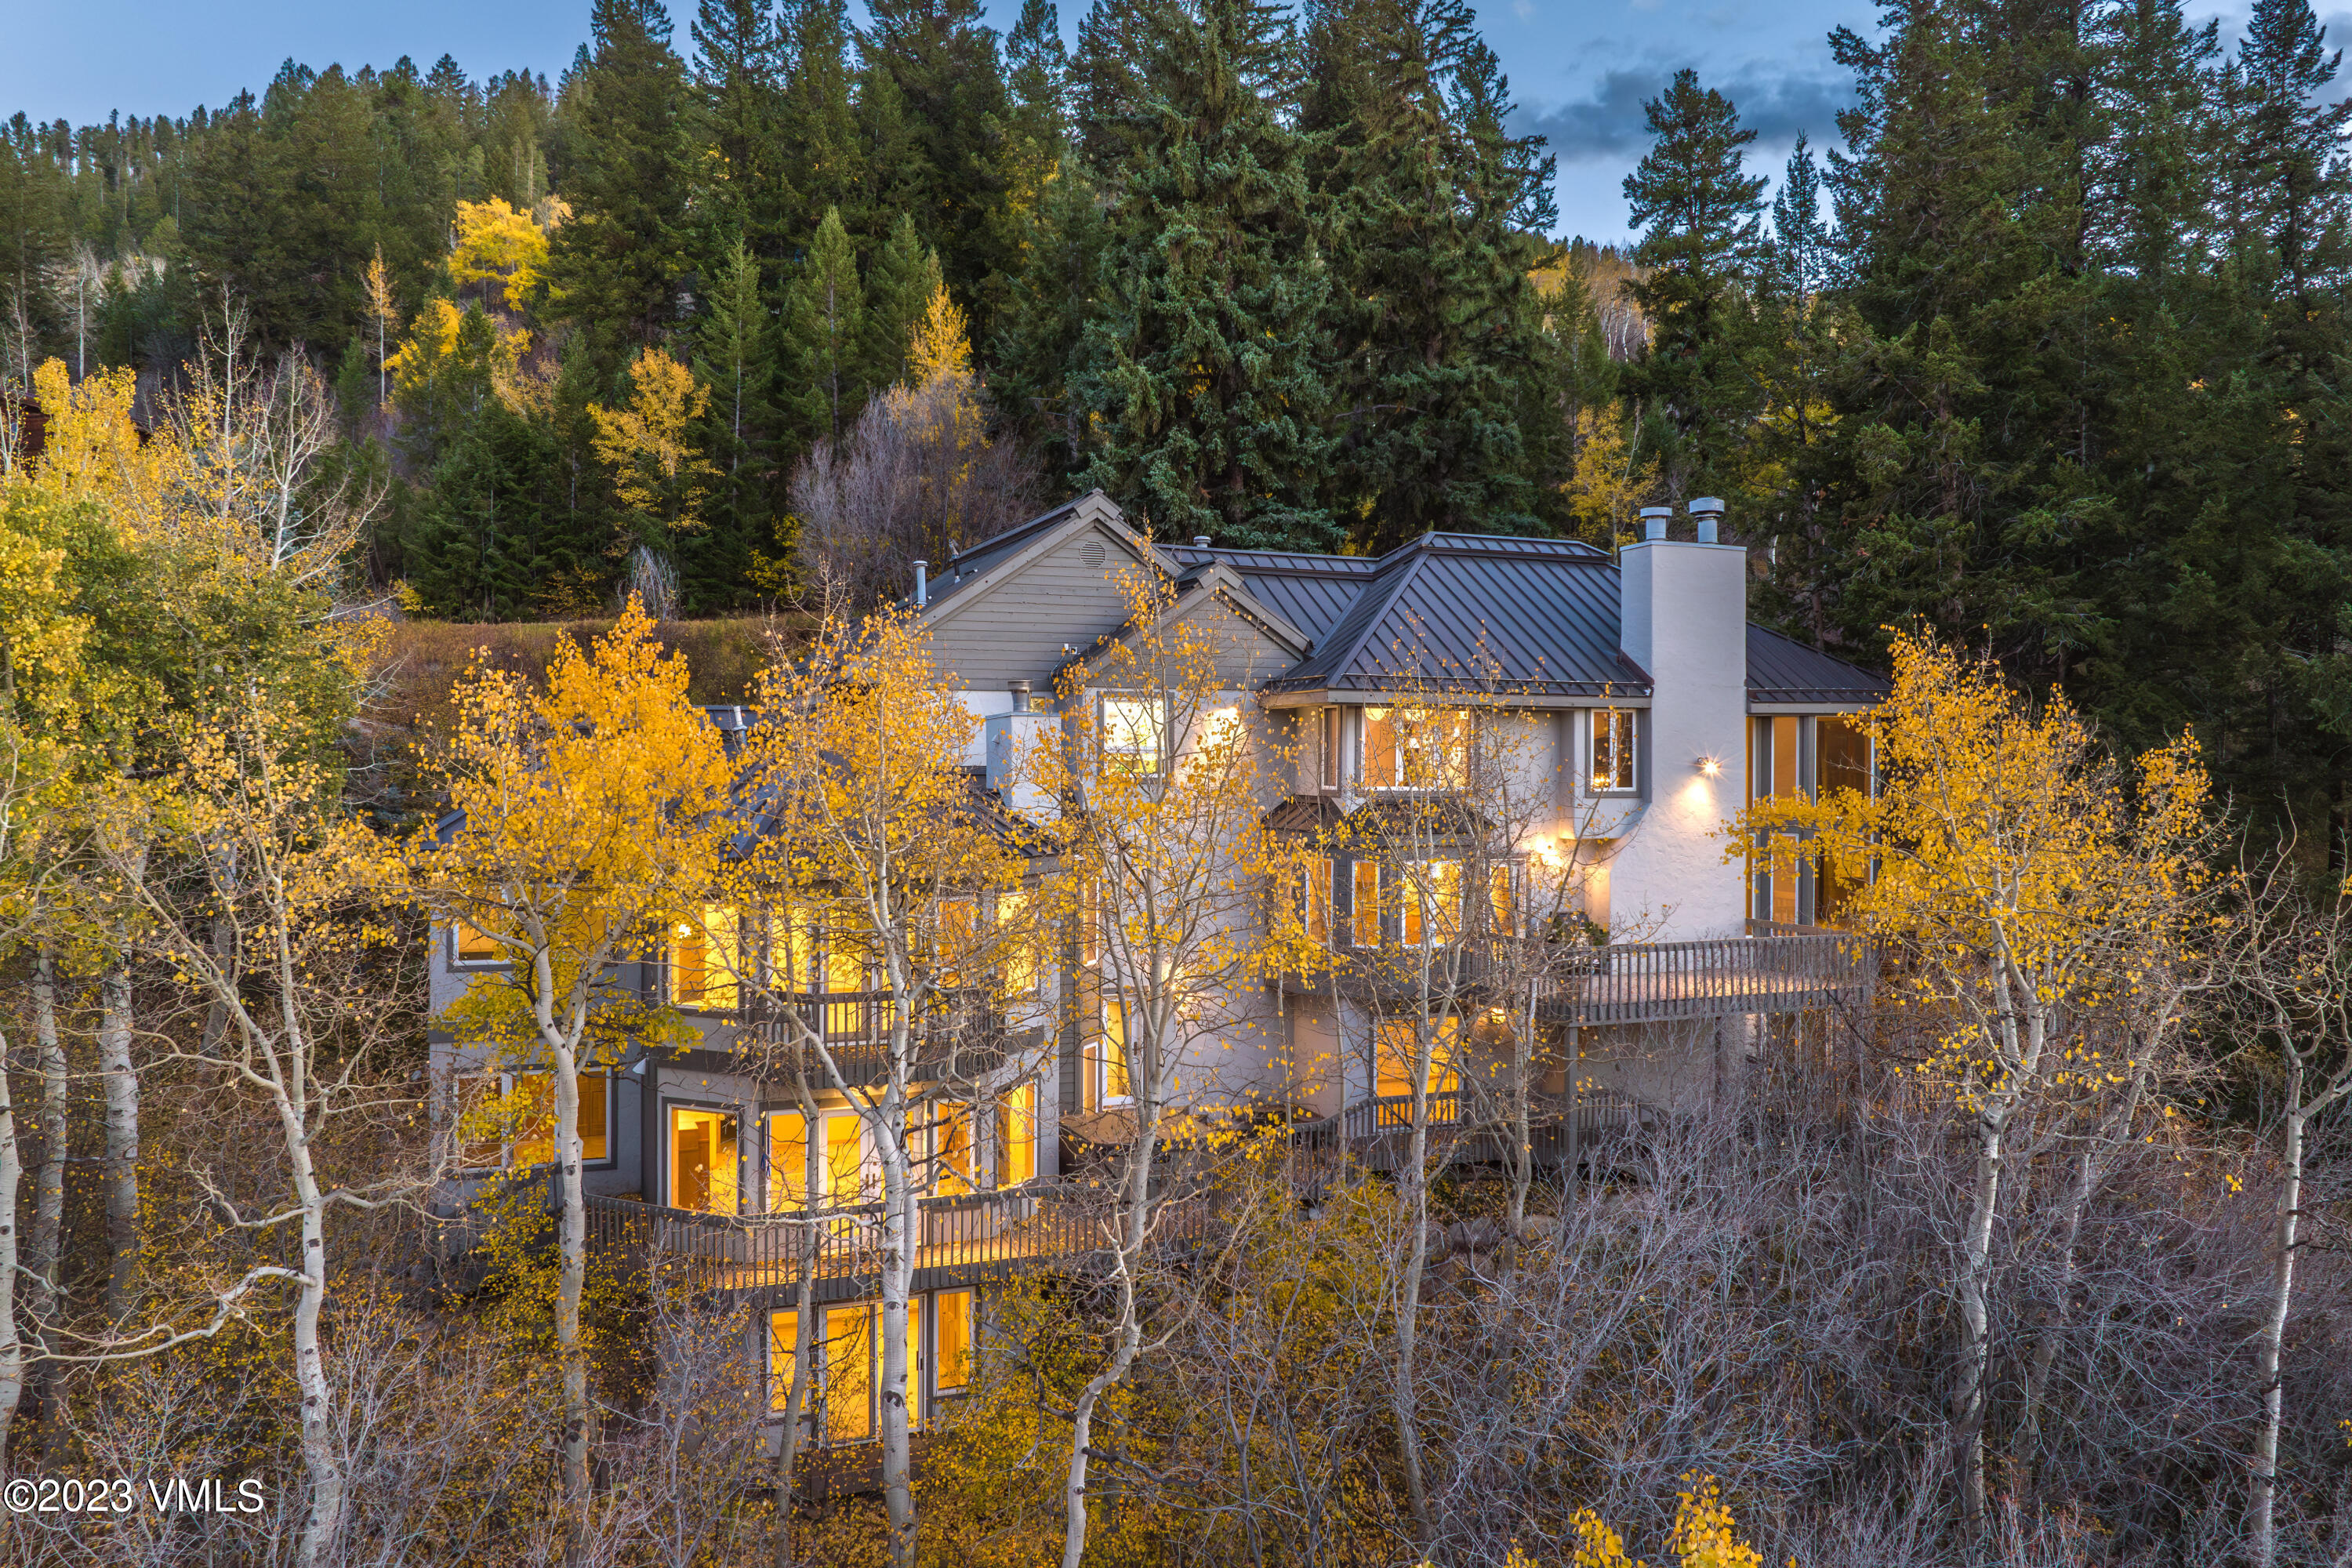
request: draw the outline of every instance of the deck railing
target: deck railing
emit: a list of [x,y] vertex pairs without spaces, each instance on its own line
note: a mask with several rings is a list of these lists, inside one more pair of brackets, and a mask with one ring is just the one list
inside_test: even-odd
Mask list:
[[[1550,1158],[1577,1146],[1591,1147],[1632,1130],[1638,1118],[1633,1103],[1612,1090],[1587,1089],[1570,1099],[1563,1095],[1538,1096],[1532,1110],[1530,1131],[1539,1157]],[[1359,1147],[1401,1142],[1412,1126],[1412,1104],[1411,1096],[1388,1096],[1359,1101],[1344,1108],[1339,1114],[1303,1124],[1293,1133],[1296,1143],[1304,1150],[1330,1150],[1345,1145]],[[1463,1095],[1458,1089],[1429,1093],[1423,1105],[1427,1127],[1439,1133],[1496,1139],[1506,1134],[1507,1118],[1500,1113],[1475,1117],[1466,1128],[1463,1121]]]
[[1591,949],[1536,984],[1538,1010],[1552,1021],[1584,1026],[1647,1023],[1752,1014],[1781,1014],[1814,1010],[1865,994],[1876,975],[1876,952],[1865,940],[1850,934],[1823,932],[1653,943],[1608,944]]
[[[590,1247],[614,1266],[639,1275],[652,1270],[667,1284],[697,1291],[748,1291],[778,1300],[793,1295],[804,1271],[812,1278],[819,1301],[870,1298],[879,1290],[886,1208],[878,1203],[804,1213],[730,1216],[593,1195],[584,1201]],[[997,1192],[918,1200],[910,1289],[919,1291],[955,1288],[1057,1263],[1069,1264],[1108,1249],[1109,1195],[1098,1187],[1078,1183],[1039,1183]],[[1181,1198],[1164,1205],[1155,1237],[1160,1246],[1198,1240],[1208,1220],[1204,1203]]]

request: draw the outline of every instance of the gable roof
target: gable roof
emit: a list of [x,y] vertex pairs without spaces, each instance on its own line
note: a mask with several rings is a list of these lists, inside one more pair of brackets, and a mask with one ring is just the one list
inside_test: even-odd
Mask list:
[[1381,557],[1307,658],[1271,684],[1269,689],[1371,693],[1387,690],[1492,692],[1517,699],[1647,696],[1649,678],[1620,653],[1619,577],[1608,555],[1582,542],[1431,532]]
[[1878,702],[1892,691],[1891,681],[1847,661],[1750,623],[1747,632],[1747,687],[1751,702],[1801,704]]

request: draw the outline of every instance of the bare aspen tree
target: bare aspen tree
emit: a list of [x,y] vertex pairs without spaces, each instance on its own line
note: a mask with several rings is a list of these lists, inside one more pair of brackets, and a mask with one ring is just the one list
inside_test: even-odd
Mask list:
[[1953,1467],[1964,1529],[1987,1529],[1986,1426],[1991,1386],[1997,1223],[2022,1176],[2019,1139],[2052,1101],[2126,1080],[2089,1042],[2084,1019],[2166,970],[2192,963],[2211,889],[2200,868],[2209,825],[2207,780],[2189,739],[2143,755],[2130,778],[2099,749],[2087,724],[2060,701],[2037,710],[2002,686],[1999,674],[1926,640],[1897,641],[1894,694],[1866,720],[1885,780],[1878,800],[1844,789],[1817,802],[1776,797],[1751,809],[1738,828],[1744,841],[1780,832],[1778,856],[1794,861],[1797,830],[1852,881],[1877,873],[1853,901],[1860,928],[1900,945],[1909,963],[1906,999],[1935,1026],[1930,1066],[1974,1141],[1974,1163],[1949,1274],[1960,1333],[1951,1390]]
[[2234,1021],[2257,1036],[2240,1048],[2259,1064],[2279,1163],[2266,1297],[2256,1337],[2256,1392],[2262,1413],[2253,1445],[2249,1531],[2257,1568],[2270,1568],[2277,1557],[2280,1448],[2285,1414],[2284,1382],[2288,1324],[2294,1306],[2299,1254],[2306,1245],[2307,1171],[2313,1126],[2352,1100],[2352,889],[2315,906],[2298,892],[2291,853],[2282,853],[2249,881],[2232,993]]
[[1273,830],[1265,817],[1285,793],[1283,742],[1251,701],[1254,631],[1211,586],[1184,591],[1132,574],[1124,581],[1129,615],[1118,633],[1064,670],[1057,693],[1066,727],[1028,759],[1029,775],[1045,799],[1064,803],[1063,839],[1074,876],[1067,888],[1081,965],[1081,1027],[1099,1042],[1097,1074],[1123,1078],[1132,1130],[1112,1168],[1113,1206],[1105,1239],[1114,1300],[1106,1356],[1076,1400],[1063,1511],[1063,1564],[1076,1568],[1085,1555],[1093,1423],[1103,1397],[1128,1376],[1147,1346],[1140,1281],[1172,1195],[1159,1166],[1160,1146],[1181,1123],[1198,1142],[1207,1131],[1189,1100],[1218,1101],[1238,1086],[1219,1083],[1217,1055],[1232,1040],[1268,1027],[1256,996],[1265,977],[1317,964],[1290,898],[1310,848]]
[[[775,661],[762,678],[759,721],[747,734],[743,756],[753,838],[733,871],[727,920],[746,910],[768,963],[739,965],[778,1039],[857,1115],[879,1180],[879,1393],[882,1484],[893,1563],[912,1564],[918,1536],[909,1436],[919,1387],[911,1378],[908,1306],[921,1232],[916,1201],[935,1184],[968,1185],[980,1099],[989,1085],[1034,1065],[1005,1058],[1011,1037],[995,1024],[985,994],[1034,942],[1034,915],[1018,898],[1028,858],[961,768],[976,723],[931,660],[917,626],[886,613],[859,623],[833,617],[804,658]],[[862,1064],[827,1035],[824,1007],[803,1005],[820,962],[862,980],[878,1010],[879,1060]],[[705,932],[713,948],[741,952],[735,930]],[[802,1343],[811,1343],[808,1312],[803,1310]]]
[[[373,1056],[397,1028],[397,990],[372,983],[395,938],[374,901],[393,869],[376,837],[338,813],[330,777],[288,743],[302,720],[257,690],[219,726],[188,726],[180,738],[183,761],[166,787],[144,798],[152,817],[120,834],[101,834],[101,851],[141,902],[141,946],[227,1015],[227,1026],[198,1049],[171,1055],[261,1102],[282,1152],[287,1201],[274,1212],[248,1215],[199,1170],[206,1198],[230,1226],[264,1245],[290,1231],[292,1263],[256,1266],[216,1293],[214,1320],[199,1330],[118,1331],[94,1352],[99,1359],[151,1354],[218,1331],[267,1281],[292,1285],[291,1352],[309,1505],[296,1559],[306,1566],[336,1562],[346,1505],[347,1459],[331,1438],[323,1311],[333,1272],[328,1224],[333,1208],[373,1209],[399,1200],[416,1187],[415,1174],[394,1168],[356,1184],[339,1184],[320,1160],[330,1128],[350,1119],[388,1115],[407,1102],[405,1090],[372,1080]],[[131,877],[154,845],[187,862],[188,878]]]
[[503,967],[483,972],[443,1019],[458,1038],[493,1047],[502,1060],[551,1077],[561,1268],[554,1318],[568,1417],[562,1455],[566,1498],[577,1506],[586,1499],[592,1414],[580,1317],[586,1276],[586,1231],[579,1119],[579,1075],[625,1065],[637,1047],[693,1037],[658,1001],[639,994],[619,972],[658,941],[659,930],[700,908],[723,831],[731,773],[719,733],[688,700],[685,660],[667,655],[635,602],[592,651],[560,643],[543,692],[499,672],[477,669],[458,689],[459,724],[437,762],[455,811],[443,835],[419,843],[412,858],[412,893],[447,927],[476,931],[507,959]]

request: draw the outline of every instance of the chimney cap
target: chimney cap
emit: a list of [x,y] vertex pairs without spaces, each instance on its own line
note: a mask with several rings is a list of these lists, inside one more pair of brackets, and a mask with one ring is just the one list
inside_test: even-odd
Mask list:
[[1673,511],[1672,506],[1648,506],[1641,508],[1639,515],[1643,519],[1661,518],[1671,518]]
[[1721,515],[1727,509],[1722,499],[1716,497],[1701,497],[1692,500],[1688,504],[1688,511],[1693,515]]
[[1192,544],[1198,548],[1207,548],[1211,542],[1211,535],[1198,535],[1192,537]]

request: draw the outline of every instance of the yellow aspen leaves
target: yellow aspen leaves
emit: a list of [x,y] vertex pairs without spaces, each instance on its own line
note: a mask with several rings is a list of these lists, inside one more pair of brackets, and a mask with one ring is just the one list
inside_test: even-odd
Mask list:
[[690,531],[702,526],[697,513],[716,470],[692,447],[692,427],[708,408],[709,390],[696,384],[690,371],[665,352],[645,348],[631,369],[632,395],[627,405],[616,410],[592,404],[587,409],[593,426],[593,446],[599,460],[611,468],[618,499],[661,531]]
[[457,202],[456,216],[456,242],[447,264],[451,279],[458,285],[487,281],[497,284],[499,300],[509,310],[519,310],[543,278],[548,254],[547,235],[527,212],[518,212],[502,199],[494,197],[483,203]]
[[950,299],[944,286],[935,288],[911,333],[908,360],[909,379],[919,388],[942,375],[970,377],[971,355],[965,314]]

